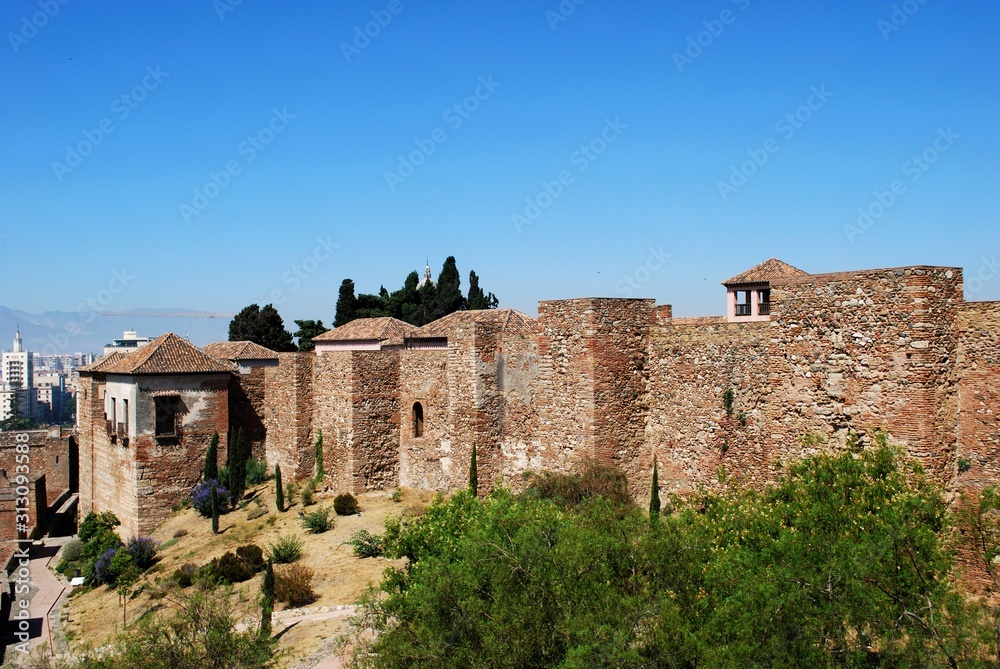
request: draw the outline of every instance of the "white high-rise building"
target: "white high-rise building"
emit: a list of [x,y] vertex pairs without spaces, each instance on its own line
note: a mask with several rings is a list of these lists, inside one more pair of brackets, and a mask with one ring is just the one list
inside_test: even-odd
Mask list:
[[22,416],[31,418],[34,414],[34,401],[35,395],[33,373],[33,363],[31,354],[24,350],[23,342],[18,326],[13,343],[13,351],[3,351],[0,360],[0,420],[4,420],[11,415],[15,402],[18,407],[18,413]]

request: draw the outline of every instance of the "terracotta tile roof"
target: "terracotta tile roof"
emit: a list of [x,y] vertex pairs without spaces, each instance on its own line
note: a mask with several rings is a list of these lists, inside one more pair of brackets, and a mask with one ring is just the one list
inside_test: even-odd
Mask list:
[[410,336],[416,328],[406,322],[390,317],[380,317],[376,318],[358,318],[341,326],[325,332],[313,338],[313,342],[359,340],[385,340]]
[[432,338],[445,337],[459,327],[482,323],[492,323],[500,325],[500,331],[517,334],[535,334],[538,330],[537,321],[524,313],[511,309],[490,309],[486,310],[471,310],[455,312],[430,323],[416,330],[411,336],[415,338]]
[[100,358],[92,363],[88,365],[78,368],[78,372],[103,372],[105,368],[116,363],[126,356],[127,354],[117,351],[113,351],[113,352]]
[[245,360],[277,360],[279,354],[252,341],[234,341],[232,342],[216,342],[202,347],[202,351],[217,359],[234,361]]
[[223,373],[234,371],[235,367],[230,363],[219,360],[204,352],[189,342],[173,333],[168,333],[156,338],[148,344],[110,364],[104,366],[99,371],[111,374],[141,375],[152,374]]
[[762,283],[766,283],[776,279],[803,276],[808,276],[808,273],[775,258],[771,258],[723,282],[724,286]]

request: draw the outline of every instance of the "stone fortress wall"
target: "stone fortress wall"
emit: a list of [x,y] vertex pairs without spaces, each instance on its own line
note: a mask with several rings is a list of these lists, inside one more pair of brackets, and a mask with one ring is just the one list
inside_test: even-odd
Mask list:
[[[623,468],[638,499],[647,494],[655,456],[665,490],[680,492],[720,486],[720,473],[728,481],[757,486],[775,478],[783,461],[812,453],[818,446],[800,439],[810,432],[832,447],[842,445],[852,430],[866,440],[875,429],[884,428],[941,483],[981,484],[999,481],[1000,303],[964,303],[961,269],[910,267],[785,278],[771,282],[771,321],[732,323],[723,318],[672,318],[670,307],[639,299],[592,298],[540,302],[536,333],[508,333],[493,323],[462,324],[448,333],[447,348],[282,354],[279,366],[267,377],[263,402],[269,459],[302,478],[313,474],[313,443],[321,429],[329,487],[357,492],[403,486],[446,491],[466,486],[472,444],[476,446],[481,494],[498,481],[518,487],[525,471],[566,470],[585,457]],[[734,392],[733,412],[727,415],[721,396],[729,388]],[[414,405],[419,403],[423,417],[422,434],[415,433]]]
[[[315,473],[315,442],[322,433],[326,489],[356,492],[408,487],[451,492],[467,485],[472,445],[476,447],[480,495],[500,482],[519,489],[527,471],[569,470],[584,458],[614,465],[625,471],[637,500],[647,497],[655,457],[664,493],[735,484],[759,486],[776,478],[785,462],[825,448],[841,448],[852,432],[863,440],[882,427],[938,481],[954,490],[1000,482],[1000,302],[964,302],[961,269],[920,266],[788,277],[769,280],[770,319],[736,323],[730,317],[674,318],[670,308],[644,299],[590,298],[540,302],[537,321],[521,316],[516,327],[485,312],[466,312],[462,318],[442,320],[431,338],[372,348],[348,344],[340,350],[274,354],[268,365],[208,376],[140,381],[140,388],[172,384],[204,408],[190,415],[177,451],[164,452],[153,438],[137,437],[129,447],[108,442],[102,397],[107,379],[97,372],[89,376],[79,401],[81,511],[111,509],[129,530],[145,532],[163,520],[201,474],[208,437],[216,429],[223,438],[234,424],[242,428],[271,467],[280,463],[285,480],[304,480]],[[722,397],[731,389],[733,408],[728,413]]]

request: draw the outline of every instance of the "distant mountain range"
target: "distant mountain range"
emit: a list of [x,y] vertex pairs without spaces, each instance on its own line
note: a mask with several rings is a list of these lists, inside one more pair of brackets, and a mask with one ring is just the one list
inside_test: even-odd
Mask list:
[[[27,350],[44,354],[67,353],[103,353],[104,346],[127,330],[136,330],[138,335],[152,338],[169,331],[185,337],[198,346],[228,339],[229,318],[195,318],[180,316],[102,316],[92,311],[82,312],[47,311],[40,314],[35,314],[0,306],[0,349],[8,350],[12,348],[15,330],[19,326]],[[176,308],[162,309],[138,309],[133,311],[141,313],[166,312],[179,314],[188,310]]]

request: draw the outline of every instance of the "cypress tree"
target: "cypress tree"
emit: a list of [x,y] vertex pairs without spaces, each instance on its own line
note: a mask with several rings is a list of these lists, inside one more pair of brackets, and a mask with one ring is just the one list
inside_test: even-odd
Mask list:
[[477,457],[475,444],[473,444],[469,472],[469,489],[472,495],[477,495],[478,487]]
[[211,489],[211,525],[213,534],[218,534],[219,526],[219,505],[217,489],[214,485]]
[[275,468],[276,501],[276,504],[279,512],[285,512],[284,495],[280,465],[276,463]]
[[218,479],[219,472],[218,471],[217,454],[219,438],[218,432],[214,432],[211,437],[206,457],[203,476],[204,480]]
[[236,427],[231,433],[230,443],[228,453],[229,490],[235,503],[241,500],[245,491],[246,477],[246,467],[249,455],[248,446],[241,427]]
[[315,479],[316,483],[321,483],[324,478],[323,446],[322,429],[318,429],[318,436],[315,445],[315,452],[316,472]]
[[274,608],[275,598],[275,579],[272,562],[269,558],[265,566],[262,585],[262,600],[260,632],[261,636],[268,637],[271,635],[272,623],[271,619]]
[[356,318],[357,300],[355,296],[355,287],[354,282],[350,279],[344,279],[340,287],[336,308],[334,323],[334,327],[339,327],[355,319]]
[[658,520],[661,508],[661,504],[659,495],[658,472],[657,462],[654,458],[654,465],[652,479],[649,507],[649,515],[652,522]]

